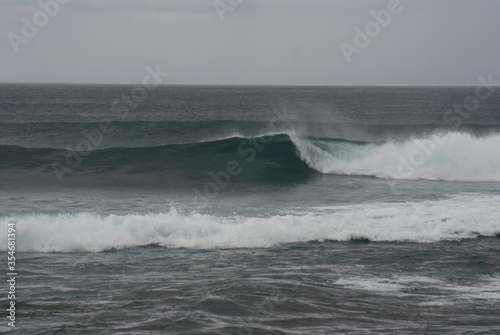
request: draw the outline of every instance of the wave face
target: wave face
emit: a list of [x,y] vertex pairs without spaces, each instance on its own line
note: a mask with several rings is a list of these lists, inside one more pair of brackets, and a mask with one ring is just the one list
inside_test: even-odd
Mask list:
[[249,181],[269,181],[275,179],[297,180],[308,176],[315,171],[324,174],[358,176],[371,176],[379,178],[411,180],[423,179],[430,180],[461,181],[500,181],[500,134],[478,137],[466,133],[450,132],[442,134],[434,134],[424,138],[416,138],[404,141],[368,142],[360,142],[332,139],[316,139],[299,137],[295,134],[273,134],[255,137],[232,137],[213,141],[148,147],[98,149],[81,156],[81,161],[74,166],[75,159],[68,150],[43,148],[26,148],[14,146],[0,146],[0,169],[55,174],[54,163],[70,167],[73,174],[89,176],[108,173],[125,176],[144,174],[164,175],[166,179],[173,176],[194,180],[205,177],[211,171],[223,171],[228,161],[236,161],[242,169],[239,179]]
[[[25,148],[14,146],[0,146],[0,153],[5,159],[0,162],[0,169],[20,171],[51,176],[52,183],[57,180],[55,170],[63,171],[65,180],[81,177],[90,178],[104,178],[111,175],[113,179],[120,179],[130,181],[139,176],[142,181],[149,179],[159,182],[177,182],[177,185],[190,185],[194,182],[208,178],[209,172],[216,172],[225,170],[229,161],[237,161],[241,169],[237,180],[271,182],[275,180],[295,180],[314,172],[297,156],[295,146],[287,135],[279,134],[253,138],[233,137],[213,141],[184,144],[175,144],[149,147],[127,148],[112,148],[95,150],[77,160],[74,151],[44,148]],[[73,170],[66,174],[65,168]]]
[[[193,248],[200,249],[223,248],[264,248],[286,243],[317,241],[345,241],[363,239],[379,242],[388,241],[432,242],[473,238],[480,236],[494,236],[500,234],[500,206],[500,196],[483,196],[461,195],[444,200],[400,203],[381,203],[343,206],[313,209],[306,215],[295,213],[267,217],[219,216],[193,213],[183,214],[174,209],[165,214],[125,215],[100,215],[88,213],[66,214],[26,214],[0,218],[4,225],[11,220],[17,220],[19,250],[43,252],[94,252],[156,244],[170,248]],[[5,248],[6,232],[2,231],[0,248]]]

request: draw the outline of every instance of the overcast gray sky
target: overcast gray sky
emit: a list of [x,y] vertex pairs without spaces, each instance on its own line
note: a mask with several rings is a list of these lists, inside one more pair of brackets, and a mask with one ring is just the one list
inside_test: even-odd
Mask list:
[[[373,29],[369,44],[351,55],[349,64],[339,45],[343,42],[354,47],[355,27],[365,30],[365,25],[374,19],[370,11],[388,10],[389,1],[369,0],[94,0],[41,0],[42,4],[60,2],[58,10],[52,5],[53,17],[45,14],[38,0],[0,0],[0,82],[135,83],[140,83],[146,72],[144,67],[159,64],[161,69],[170,73],[165,84],[276,84],[307,85],[445,84],[458,85],[477,84],[477,76],[490,74],[500,82],[500,0],[400,0],[397,14],[391,14],[390,22],[383,28],[379,23],[368,25]],[[36,20],[40,26],[35,34],[23,26]],[[214,2],[222,9],[225,13],[217,13]]]

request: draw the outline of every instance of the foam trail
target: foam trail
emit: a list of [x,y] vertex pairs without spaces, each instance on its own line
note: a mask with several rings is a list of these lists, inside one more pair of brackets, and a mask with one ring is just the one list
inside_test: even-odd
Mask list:
[[387,142],[383,144],[361,144],[350,142],[332,142],[308,140],[292,136],[292,140],[296,146],[300,157],[312,168],[322,173],[326,173],[346,175],[361,175],[392,179],[417,179],[459,181],[500,181],[500,135],[479,138],[466,134],[454,132],[440,135],[436,134],[424,139],[415,139],[403,142]]
[[[397,241],[434,242],[500,234],[500,195],[492,196],[461,195],[449,199],[421,202],[364,204],[312,209],[308,214],[302,215],[295,213],[266,217],[218,216],[198,214],[182,215],[175,210],[162,214],[132,215],[100,215],[88,213],[66,214],[27,214],[0,218],[4,225],[10,220],[16,219],[18,251],[57,252],[73,252],[77,251],[96,252],[114,248],[118,249],[151,244],[157,244],[172,248],[263,248],[285,243],[332,240],[345,241],[356,239],[368,239],[372,241]],[[0,247],[6,249],[6,228],[1,232]]]

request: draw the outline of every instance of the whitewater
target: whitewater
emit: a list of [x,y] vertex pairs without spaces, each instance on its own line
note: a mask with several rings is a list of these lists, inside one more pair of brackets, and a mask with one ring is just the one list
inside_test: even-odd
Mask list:
[[[498,318],[500,267],[500,88],[466,117],[448,111],[476,91],[474,87],[250,87],[160,86],[126,116],[109,107],[122,96],[130,94],[132,87],[105,85],[0,85],[0,225],[0,250],[8,251],[7,226],[15,226],[18,318],[21,333],[68,334],[323,334],[327,333],[468,334],[500,333]],[[98,132],[102,120],[110,121],[112,132]]]
[[308,214],[290,213],[265,217],[219,216],[194,213],[180,213],[175,209],[159,214],[100,215],[89,213],[59,214],[30,214],[5,217],[1,220],[5,225],[14,220],[19,228],[19,250],[34,252],[96,252],[156,244],[169,248],[191,248],[200,249],[223,248],[269,248],[279,244],[329,240],[334,241],[367,240],[375,242],[389,241],[425,243],[500,235],[500,206],[500,196],[492,197],[461,195],[437,201],[409,202],[397,204],[382,203],[309,209]]
[[390,140],[382,144],[367,143],[363,144],[354,143],[347,141],[324,141],[303,139],[292,135],[292,139],[298,150],[299,156],[312,168],[322,173],[348,175],[371,176],[382,178],[399,179],[420,179],[454,181],[500,181],[500,135],[496,134],[482,137],[476,137],[467,133],[453,132],[449,132],[441,134],[435,134],[426,138],[416,138],[401,142]]

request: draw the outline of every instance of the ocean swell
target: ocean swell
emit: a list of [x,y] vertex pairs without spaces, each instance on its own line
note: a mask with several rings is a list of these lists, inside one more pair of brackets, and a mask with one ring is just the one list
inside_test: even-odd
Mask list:
[[357,142],[340,139],[306,138],[293,134],[271,134],[263,136],[222,138],[214,141],[146,147],[132,147],[97,149],[90,152],[80,153],[70,150],[47,148],[29,148],[5,145],[0,147],[0,170],[28,171],[32,173],[55,173],[57,169],[88,176],[108,173],[127,176],[140,174],[165,175],[164,179],[181,174],[194,180],[206,177],[210,171],[220,171],[225,169],[228,162],[235,161],[245,170],[238,178],[248,181],[267,181],[271,177],[283,176],[289,180],[306,177],[314,173],[354,176],[368,176],[390,179],[415,180],[419,179],[453,181],[500,181],[500,134],[478,137],[465,133],[449,132],[401,141],[390,140],[382,142]]

